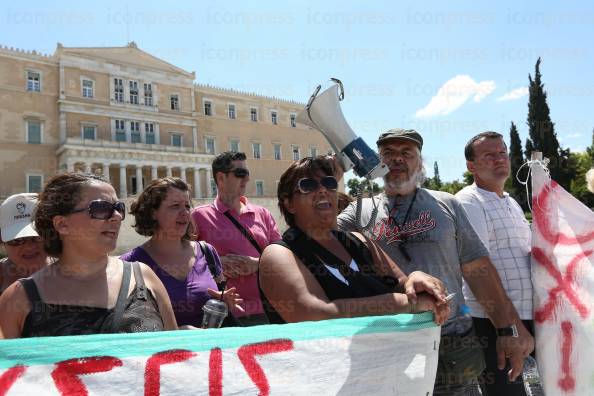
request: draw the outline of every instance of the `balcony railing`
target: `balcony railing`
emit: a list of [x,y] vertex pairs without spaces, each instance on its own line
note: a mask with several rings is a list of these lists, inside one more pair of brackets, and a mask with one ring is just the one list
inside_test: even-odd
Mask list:
[[89,147],[99,147],[116,149],[135,150],[139,150],[169,152],[193,153],[193,147],[181,147],[168,145],[139,143],[121,142],[106,140],[97,140],[83,139],[75,137],[68,137],[64,145],[82,146]]

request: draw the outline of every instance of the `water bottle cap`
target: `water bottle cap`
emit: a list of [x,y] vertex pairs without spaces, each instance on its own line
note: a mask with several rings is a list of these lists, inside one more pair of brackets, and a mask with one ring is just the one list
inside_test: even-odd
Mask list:
[[228,308],[225,302],[215,299],[210,299],[204,304],[203,308],[202,308],[204,312],[207,312],[213,314],[226,315],[228,311]]

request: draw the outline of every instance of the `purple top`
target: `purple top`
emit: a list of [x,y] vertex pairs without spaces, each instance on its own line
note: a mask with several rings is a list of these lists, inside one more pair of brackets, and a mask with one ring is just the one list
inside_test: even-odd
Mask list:
[[[185,280],[179,280],[170,275],[156,263],[150,255],[140,246],[124,254],[120,258],[123,260],[132,262],[137,261],[144,263],[152,269],[163,283],[169,295],[178,326],[191,325],[200,328],[203,314],[202,308],[206,301],[211,298],[207,291],[207,288],[217,290],[217,286],[209,270],[206,259],[197,243],[193,242],[196,259],[191,271],[188,274]],[[210,245],[208,246],[215,260],[216,276],[220,275],[222,271],[222,267],[216,250]]]

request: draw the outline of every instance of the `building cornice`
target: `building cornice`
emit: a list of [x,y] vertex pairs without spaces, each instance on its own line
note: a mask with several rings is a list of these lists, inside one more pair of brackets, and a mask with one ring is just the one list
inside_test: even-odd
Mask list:
[[266,96],[251,92],[246,92],[238,90],[213,86],[209,84],[195,83],[195,88],[199,91],[225,95],[244,99],[248,98],[252,98],[256,100],[265,100],[271,102],[278,103],[282,103],[293,106],[305,107],[306,104],[292,100],[283,99],[272,96]]
[[58,65],[58,59],[53,55],[44,54],[40,53],[35,50],[26,50],[12,47],[4,46],[0,44],[0,55],[3,55],[22,60],[31,60],[43,63],[54,66]]
[[129,165],[137,165],[180,166],[200,168],[208,167],[215,156],[207,154],[191,152],[191,148],[156,145],[150,145],[139,143],[123,143],[104,140],[98,140],[92,141],[69,137],[66,142],[58,147],[56,151],[60,163],[76,162],[105,163]]

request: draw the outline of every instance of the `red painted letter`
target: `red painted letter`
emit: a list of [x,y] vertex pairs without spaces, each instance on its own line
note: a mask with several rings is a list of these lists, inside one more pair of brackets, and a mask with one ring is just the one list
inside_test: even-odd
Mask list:
[[145,387],[144,396],[158,396],[160,393],[160,367],[165,364],[175,363],[187,360],[196,355],[195,353],[185,350],[171,350],[157,353],[151,356],[147,361],[145,369]]
[[571,322],[567,321],[562,321],[561,326],[563,339],[563,343],[561,347],[562,362],[561,365],[563,376],[558,382],[560,388],[565,392],[569,392],[575,389],[575,381],[570,364],[571,355],[573,347],[573,328]]
[[17,365],[10,368],[0,375],[0,396],[4,396],[13,385],[17,379],[23,375],[26,370],[26,366],[21,365]]
[[51,375],[55,383],[57,388],[62,395],[78,395],[82,396],[88,394],[87,390],[83,382],[77,377],[80,375],[109,371],[118,366],[122,366],[122,361],[118,358],[107,356],[95,357],[71,359],[56,363],[56,368],[52,371]]
[[222,353],[220,348],[214,348],[210,351],[209,366],[209,396],[222,396],[222,380],[223,376],[222,365]]
[[254,356],[293,350],[293,343],[291,340],[281,339],[246,345],[239,348],[238,352],[238,356],[246,371],[254,383],[260,391],[259,396],[267,396],[270,392],[270,388],[266,376],[264,372],[256,360]]

